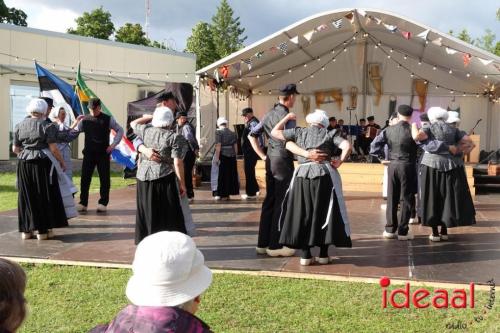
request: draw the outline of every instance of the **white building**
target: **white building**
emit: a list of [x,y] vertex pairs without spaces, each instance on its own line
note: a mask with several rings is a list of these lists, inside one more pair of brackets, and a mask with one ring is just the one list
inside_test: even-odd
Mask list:
[[30,97],[39,95],[39,87],[34,66],[34,58],[41,65],[71,84],[75,83],[76,69],[81,63],[81,71],[87,84],[106,105],[120,124],[125,125],[127,117],[127,103],[145,97],[148,92],[155,92],[163,89],[165,81],[194,83],[196,59],[193,54],[179,52],[72,35],[4,24],[0,24],[0,111],[0,147],[0,160],[10,159],[11,133],[16,123],[25,116],[25,107]]

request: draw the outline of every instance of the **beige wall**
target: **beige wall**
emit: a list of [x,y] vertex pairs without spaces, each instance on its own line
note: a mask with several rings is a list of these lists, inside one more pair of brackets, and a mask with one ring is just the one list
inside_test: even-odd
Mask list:
[[[31,59],[35,58],[40,64],[65,79],[76,77],[71,67],[77,67],[81,63],[82,73],[95,77],[101,80],[107,80],[108,71],[112,71],[112,75],[126,81],[128,83],[111,83],[111,79],[107,82],[85,79],[88,85],[102,100],[110,110],[120,124],[124,125],[126,121],[126,110],[128,102],[144,97],[139,95],[141,90],[157,91],[161,89],[165,81],[194,83],[194,75],[196,59],[191,55],[151,48],[70,35],[8,25],[0,24],[0,52],[7,54],[18,56],[19,60],[0,54],[0,64],[26,74],[4,74],[0,75],[0,142],[8,142],[10,119],[11,114],[9,92],[11,81],[32,82],[37,83],[32,60],[24,60],[20,58]],[[0,160],[9,159],[9,154],[7,144],[1,144],[0,149]],[[128,79],[127,72],[139,72],[145,74],[132,74]],[[135,78],[145,81],[131,80]],[[53,70],[52,64],[57,64]],[[170,73],[167,79],[165,73]],[[68,82],[74,85],[74,80]],[[149,79],[146,73],[150,73]],[[7,69],[1,71],[5,73]]]

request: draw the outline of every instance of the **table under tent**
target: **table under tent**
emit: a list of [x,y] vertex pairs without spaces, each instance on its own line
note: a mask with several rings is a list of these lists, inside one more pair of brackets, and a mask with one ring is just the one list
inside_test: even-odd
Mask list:
[[261,118],[277,101],[278,88],[288,83],[296,83],[300,94],[292,110],[298,115],[298,125],[305,126],[305,115],[317,108],[325,110],[329,115],[343,120],[346,125],[354,125],[361,118],[373,115],[379,125],[384,126],[389,114],[401,104],[409,104],[415,109],[415,116],[433,106],[439,106],[460,112],[462,130],[470,131],[481,118],[474,131],[480,138],[479,149],[489,151],[500,149],[500,104],[498,82],[500,78],[500,57],[412,20],[384,11],[363,9],[342,9],[317,14],[300,21],[270,35],[198,71],[195,89],[199,92],[196,97],[197,134],[201,144],[201,154],[209,157],[214,138],[217,116],[226,116],[231,126],[244,123],[240,113],[244,107],[251,106],[257,118]]

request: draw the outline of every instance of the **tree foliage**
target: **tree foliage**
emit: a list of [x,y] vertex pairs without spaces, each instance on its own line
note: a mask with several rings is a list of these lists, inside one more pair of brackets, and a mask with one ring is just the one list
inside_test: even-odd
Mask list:
[[220,4],[217,8],[217,12],[212,18],[212,23],[200,22],[193,27],[191,36],[188,38],[185,51],[194,53],[197,57],[197,69],[207,66],[215,61],[241,49],[244,45],[243,44],[247,37],[243,35],[245,30],[241,25],[239,21],[239,17],[234,18],[234,12],[226,0],[222,0]]
[[139,24],[126,23],[126,24],[118,29],[115,36],[115,40],[120,42],[134,44],[139,45],[150,46],[150,40],[146,36],[145,32],[143,30],[141,25]]
[[186,47],[186,51],[196,54],[197,58],[196,66],[198,70],[210,64],[215,61],[219,58],[215,47],[211,29],[209,24],[205,22],[198,22],[192,30],[192,33],[190,37],[188,37]]
[[27,15],[24,11],[11,7],[10,8],[5,5],[4,0],[0,0],[0,22],[3,23],[9,23],[14,25],[23,26],[27,26],[27,21],[26,23]]
[[233,18],[234,12],[226,0],[222,0],[220,4],[217,8],[217,12],[212,18],[212,22],[211,27],[213,40],[218,57],[221,58],[226,56],[242,48],[243,44],[247,37],[243,35],[245,29],[240,26],[239,17]]
[[102,6],[95,9],[90,12],[85,12],[79,17],[75,20],[77,24],[77,29],[68,28],[68,33],[73,34],[101,39],[109,40],[115,30],[114,25],[111,20],[111,14],[107,11],[104,10]]

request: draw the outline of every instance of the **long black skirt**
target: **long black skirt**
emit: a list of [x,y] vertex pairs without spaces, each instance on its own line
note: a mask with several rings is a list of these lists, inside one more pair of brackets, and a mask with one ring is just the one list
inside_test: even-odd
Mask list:
[[143,181],[137,180],[137,194],[136,198],[137,204],[135,242],[137,244],[145,237],[160,231],[178,231],[186,234],[186,231],[177,182],[176,176],[173,172],[165,177],[150,181]]
[[472,225],[476,223],[475,214],[475,210],[468,184],[465,171],[463,167],[456,168],[445,172],[423,165],[420,170],[422,215],[422,225],[431,227],[435,227],[444,224],[447,228]]
[[220,161],[218,179],[217,195],[221,197],[227,197],[230,195],[239,195],[239,178],[237,170],[237,162],[236,157],[229,157],[220,155]]
[[345,225],[339,207],[337,195],[334,193],[332,212],[327,226],[323,229],[322,228],[326,221],[333,184],[330,175],[325,175],[312,179],[297,177],[295,178],[292,189],[289,193],[282,214],[284,214],[283,225],[280,237],[280,244],[297,249],[303,249],[309,247],[328,245],[334,245],[338,247],[352,247],[352,243],[350,237],[345,230]]
[[43,159],[23,160],[18,160],[17,169],[18,193],[18,206],[19,232],[30,232],[37,231],[40,233],[46,233],[48,229],[59,228],[68,226],[68,223],[61,195],[56,171],[54,171],[50,177],[50,171],[52,164],[48,157]]

